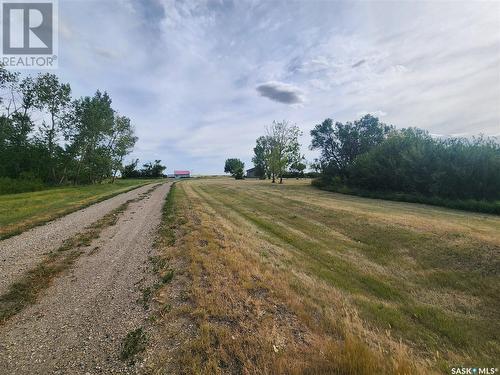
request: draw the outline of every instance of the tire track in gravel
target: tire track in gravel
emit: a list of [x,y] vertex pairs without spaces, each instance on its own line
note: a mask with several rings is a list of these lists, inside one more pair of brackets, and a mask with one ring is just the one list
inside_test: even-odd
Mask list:
[[141,289],[153,283],[155,276],[149,270],[149,257],[154,255],[153,244],[165,197],[171,184],[163,184],[142,199],[131,203],[115,225],[104,229],[99,238],[93,241],[68,272],[57,278],[36,304],[27,308],[0,327],[0,373],[16,374],[85,374],[136,373],[141,371],[142,361],[132,365],[119,359],[122,342],[127,333],[145,325],[148,313],[138,301],[142,295]]
[[7,288],[23,274],[34,267],[41,262],[45,255],[51,251],[60,247],[64,241],[79,232],[85,227],[93,223],[101,218],[127,201],[138,197],[149,189],[153,185],[149,184],[133,190],[116,196],[83,209],[54,220],[44,225],[33,228],[13,237],[0,241],[0,295],[6,292]]

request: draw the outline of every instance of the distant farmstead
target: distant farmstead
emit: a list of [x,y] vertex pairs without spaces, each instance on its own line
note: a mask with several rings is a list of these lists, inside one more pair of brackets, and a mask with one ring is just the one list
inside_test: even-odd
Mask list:
[[174,178],[178,179],[185,178],[190,178],[190,171],[182,170],[175,170],[174,173]]
[[256,168],[250,168],[252,169],[247,169],[246,172],[246,177],[249,178],[253,178],[257,177],[256,172]]

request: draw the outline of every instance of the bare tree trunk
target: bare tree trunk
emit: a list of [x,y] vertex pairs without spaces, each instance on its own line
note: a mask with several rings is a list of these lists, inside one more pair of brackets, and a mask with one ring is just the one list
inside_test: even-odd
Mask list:
[[66,178],[66,175],[67,167],[65,167],[61,178],[59,182],[59,185],[63,185],[62,184]]
[[[114,171],[112,181],[113,184],[115,182],[116,176],[117,173],[119,168],[116,168]],[[120,169],[120,170],[123,169],[123,158],[125,157],[121,156],[120,159],[120,160],[119,164],[121,168]],[[122,177],[123,179],[123,174]]]
[[81,158],[78,163],[77,171],[75,176],[74,179],[74,183],[77,184],[79,179],[81,168]]
[[51,128],[49,134],[49,142],[48,146],[49,150],[50,165],[51,165],[52,176],[54,183],[56,182],[55,167],[54,169],[53,158],[53,148],[55,128],[55,121],[54,114],[55,113],[51,112]]

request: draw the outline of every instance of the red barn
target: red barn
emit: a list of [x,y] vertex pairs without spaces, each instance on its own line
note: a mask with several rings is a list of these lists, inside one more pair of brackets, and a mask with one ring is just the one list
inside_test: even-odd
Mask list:
[[178,179],[183,178],[190,178],[190,171],[182,170],[174,170],[174,178]]

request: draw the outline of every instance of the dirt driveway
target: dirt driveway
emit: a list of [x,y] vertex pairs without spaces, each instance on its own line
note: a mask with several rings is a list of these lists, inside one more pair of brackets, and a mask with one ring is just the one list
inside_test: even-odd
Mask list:
[[61,274],[43,294],[37,303],[27,308],[0,326],[0,374],[82,374],[137,373],[141,368],[141,363],[131,364],[118,359],[123,340],[128,333],[146,325],[147,313],[141,303],[142,290],[153,282],[149,259],[154,253],[153,243],[157,226],[160,222],[161,212],[165,197],[170,188],[170,184],[162,184],[146,194],[143,193],[152,187],[139,188],[129,199],[137,195],[140,199],[130,203],[115,225],[104,229],[99,238],[94,240],[67,273]]
[[147,185],[128,192],[124,193],[52,221],[44,225],[33,228],[13,237],[0,241],[0,294],[4,293],[10,284],[26,271],[32,268],[39,263],[48,252],[61,246],[64,240],[79,232],[85,227],[91,224],[99,219],[128,200],[136,198],[150,189],[152,185]]

